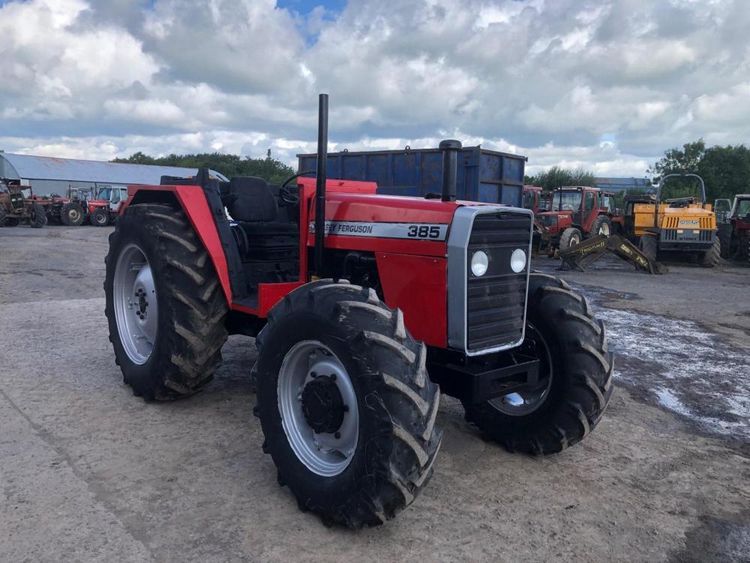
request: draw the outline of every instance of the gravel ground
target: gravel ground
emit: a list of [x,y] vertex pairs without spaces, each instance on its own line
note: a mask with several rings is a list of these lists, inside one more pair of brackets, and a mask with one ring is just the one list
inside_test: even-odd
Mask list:
[[[232,336],[224,349],[225,363],[204,393],[173,404],[145,404],[124,386],[107,338],[102,288],[107,229],[52,227],[36,231],[22,227],[0,230],[0,561],[207,561],[345,561],[440,560],[537,561],[555,559],[586,561],[711,561],[748,560],[750,552],[750,301],[750,269],[726,266],[714,271],[674,265],[666,276],[646,276],[608,259],[587,273],[561,273],[585,292],[609,326],[611,347],[618,353],[615,396],[601,424],[585,442],[556,456],[541,459],[512,455],[484,440],[464,421],[459,403],[445,399],[438,419],[446,434],[432,482],[411,507],[385,526],[356,533],[323,526],[316,517],[301,513],[288,490],[278,486],[272,461],[260,452],[261,430],[250,410],[255,401],[247,376],[256,354],[252,339]],[[558,264],[542,257],[534,266],[551,272]]]

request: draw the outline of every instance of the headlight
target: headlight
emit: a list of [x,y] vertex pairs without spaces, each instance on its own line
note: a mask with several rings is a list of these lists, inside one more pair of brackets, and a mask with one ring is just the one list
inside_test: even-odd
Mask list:
[[477,277],[481,277],[487,272],[489,263],[489,259],[487,254],[483,251],[478,251],[473,254],[471,261],[471,270],[473,274]]
[[[511,269],[516,273],[520,273],[525,269],[527,260],[527,256],[524,250],[520,249],[515,249],[511,256],[510,263]],[[472,272],[473,270],[473,259],[472,261]]]

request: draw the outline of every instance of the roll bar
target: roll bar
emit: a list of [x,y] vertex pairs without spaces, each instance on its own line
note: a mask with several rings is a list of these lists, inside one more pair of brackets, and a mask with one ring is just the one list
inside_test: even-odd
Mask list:
[[654,216],[654,225],[658,225],[658,213],[659,205],[661,202],[662,190],[666,180],[670,178],[680,177],[687,178],[691,177],[693,178],[697,178],[701,187],[702,205],[705,206],[706,202],[706,193],[704,180],[698,174],[690,173],[671,173],[661,178],[657,186],[656,198]]

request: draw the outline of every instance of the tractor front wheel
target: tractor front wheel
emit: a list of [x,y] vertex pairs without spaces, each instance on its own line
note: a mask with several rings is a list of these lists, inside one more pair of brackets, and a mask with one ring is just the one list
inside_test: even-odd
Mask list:
[[589,235],[590,237],[601,235],[608,237],[612,234],[612,223],[609,217],[605,215],[599,215],[593,223]]
[[572,227],[567,227],[563,232],[560,238],[559,249],[561,252],[581,243],[582,237],[581,231],[579,229]]
[[526,337],[520,351],[537,357],[540,361],[538,385],[525,391],[510,394],[478,404],[464,403],[467,420],[475,424],[483,433],[509,450],[540,455],[556,453],[582,440],[598,423],[611,397],[612,391],[613,358],[608,352],[604,325],[593,316],[584,297],[574,292],[564,281],[542,274],[530,274]]
[[129,207],[110,236],[104,285],[106,302],[105,310],[116,361],[120,365],[125,383],[131,386],[135,394],[147,400],[168,400],[193,394],[209,381],[221,361],[221,348],[227,338],[225,319],[228,308],[211,260],[183,211],[164,204],[137,204]]
[[67,226],[80,226],[84,220],[84,213],[81,205],[75,202],[70,202],[63,205],[60,212],[60,219],[63,224]]
[[404,327],[402,312],[387,307],[372,289],[323,279],[296,289],[275,306],[263,331],[258,335],[257,390],[257,411],[265,438],[263,450],[271,455],[278,470],[279,484],[289,486],[302,510],[315,512],[327,523],[356,528],[383,523],[412,502],[430,478],[442,435],[435,422],[439,404],[439,387],[430,381],[425,367],[426,347],[412,338]]
[[95,209],[91,214],[89,219],[91,224],[95,226],[103,227],[109,225],[109,211],[105,208],[100,207]]

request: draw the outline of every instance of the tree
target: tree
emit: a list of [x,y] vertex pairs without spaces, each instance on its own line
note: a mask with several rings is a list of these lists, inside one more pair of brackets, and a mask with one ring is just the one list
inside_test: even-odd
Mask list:
[[117,158],[112,162],[143,164],[147,164],[193,168],[207,167],[219,172],[230,178],[234,176],[257,176],[265,179],[273,184],[280,184],[290,176],[294,174],[294,170],[289,166],[278,160],[271,158],[270,153],[266,158],[258,159],[236,155],[217,153],[206,153],[179,155],[173,154],[163,157],[151,157],[139,151],[126,158]]
[[594,186],[594,174],[581,168],[573,169],[566,169],[558,166],[554,166],[549,169],[534,176],[529,177],[525,177],[525,183],[541,186],[546,191],[562,186]]

